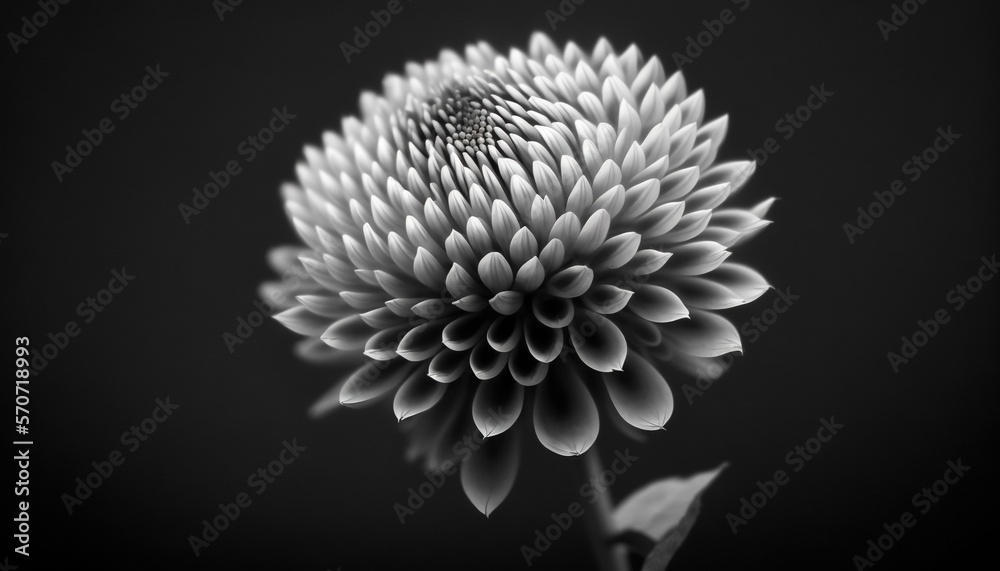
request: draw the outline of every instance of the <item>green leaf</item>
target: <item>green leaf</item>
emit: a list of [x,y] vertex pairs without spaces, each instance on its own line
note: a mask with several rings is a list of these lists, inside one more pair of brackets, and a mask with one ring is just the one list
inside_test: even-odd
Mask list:
[[620,503],[613,513],[615,525],[620,532],[612,541],[626,543],[635,551],[646,557],[641,571],[664,571],[675,553],[683,543],[699,514],[701,494],[716,477],[729,464],[723,463],[715,469],[693,475],[687,478],[668,478],[651,483],[637,491]]

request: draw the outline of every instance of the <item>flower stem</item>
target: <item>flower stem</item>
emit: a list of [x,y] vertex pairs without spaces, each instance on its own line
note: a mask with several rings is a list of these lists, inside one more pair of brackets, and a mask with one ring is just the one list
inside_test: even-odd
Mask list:
[[[626,547],[622,545],[608,545],[607,541],[616,531],[612,517],[613,507],[609,490],[594,486],[599,491],[596,495],[596,500],[592,506],[584,508],[584,518],[598,567],[602,571],[630,571]],[[599,482],[603,469],[596,446],[592,446],[584,455],[584,461],[587,481],[594,485]]]

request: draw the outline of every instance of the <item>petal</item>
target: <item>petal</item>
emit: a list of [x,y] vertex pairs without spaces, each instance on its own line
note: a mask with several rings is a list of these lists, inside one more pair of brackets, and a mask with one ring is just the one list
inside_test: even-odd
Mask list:
[[398,421],[411,417],[428,410],[440,401],[449,385],[436,382],[418,370],[411,375],[401,386],[394,397],[393,408]]
[[608,239],[595,252],[593,256],[594,261],[592,265],[596,270],[620,268],[630,261],[637,252],[639,247],[641,238],[639,234],[634,232],[627,232]]
[[700,275],[714,270],[728,258],[731,253],[718,243],[707,241],[700,241],[682,245],[672,248],[673,256],[668,267],[672,273],[683,275]]
[[490,324],[490,320],[484,320],[482,316],[477,314],[467,314],[452,321],[446,325],[442,332],[443,344],[454,351],[464,351],[473,347],[485,333],[487,328]]
[[358,350],[363,348],[370,337],[373,331],[359,315],[353,316],[336,321],[319,336],[328,345],[336,349],[347,350]]
[[569,299],[534,296],[532,300],[532,309],[535,317],[543,324],[551,328],[562,328],[567,326],[572,320],[575,314],[574,303]]
[[446,286],[450,294],[457,299],[475,294],[482,293],[483,289],[477,280],[458,263],[454,263],[451,268],[446,278]]
[[511,261],[515,267],[521,268],[528,260],[538,255],[538,244],[535,237],[528,228],[525,227],[520,229],[515,233],[510,242],[510,251]]
[[565,259],[566,250],[564,244],[558,239],[553,239],[545,246],[539,255],[539,259],[542,264],[543,268],[547,274],[554,273],[557,269],[561,267]]
[[340,401],[343,406],[350,406],[365,403],[386,394],[398,386],[416,368],[416,364],[402,359],[395,359],[390,361],[368,361],[351,375],[340,392]]
[[499,352],[493,349],[485,338],[480,340],[471,351],[469,359],[469,364],[471,369],[477,378],[484,380],[491,379],[495,377],[506,368],[509,353]]
[[562,329],[553,329],[544,325],[535,318],[531,317],[524,320],[524,331],[525,341],[531,355],[540,362],[549,363],[559,356],[564,344],[564,335]]
[[680,350],[696,357],[710,358],[717,357],[733,352],[743,353],[739,335],[735,327],[726,319],[712,312],[697,310],[691,310],[691,320],[681,321],[663,330],[664,337]]
[[524,300],[524,296],[521,292],[509,291],[502,291],[489,300],[489,304],[494,310],[503,315],[511,315],[517,312],[521,307]]
[[596,250],[605,240],[610,227],[611,216],[606,210],[600,209],[595,212],[586,222],[581,229],[578,237],[573,246],[573,253],[576,255],[585,256],[590,254]]
[[566,367],[556,367],[553,377],[540,384],[536,389],[533,413],[533,422],[537,437],[543,446],[556,453],[565,456],[579,455],[587,451],[596,440],[599,430],[599,417],[597,408],[591,395],[578,376]]
[[624,336],[619,328],[607,318],[591,310],[583,309],[577,313],[570,336],[574,347],[580,360],[594,371],[608,372],[621,370],[628,351],[627,343]]
[[526,386],[534,386],[541,382],[545,377],[548,371],[549,367],[548,363],[540,362],[533,356],[526,344],[523,343],[516,346],[511,353],[508,363],[508,368],[513,378],[520,384]]
[[611,400],[615,408],[624,420],[634,427],[644,430],[657,430],[663,427],[673,412],[674,404],[672,393],[663,376],[646,360],[633,351],[628,356],[623,371],[602,374]]
[[454,351],[444,348],[430,360],[427,376],[440,383],[450,383],[456,380],[469,369],[467,353]]
[[514,289],[520,292],[529,293],[538,289],[543,283],[545,276],[545,271],[541,262],[537,256],[534,256],[522,264],[518,271],[514,283]]
[[460,477],[463,489],[468,498],[487,518],[508,495],[516,478],[520,458],[518,434],[510,433],[493,438],[486,439],[462,464]]
[[502,292],[509,289],[513,283],[513,273],[511,268],[504,256],[498,252],[488,252],[480,261],[478,265],[478,273],[483,283],[488,289],[494,293]]
[[438,291],[444,287],[447,274],[446,270],[428,250],[421,246],[417,248],[417,252],[414,260],[413,271],[416,278],[423,284],[428,287]]
[[728,288],[748,302],[755,300],[765,293],[771,287],[763,276],[751,268],[745,265],[727,262],[722,264],[708,276]]
[[[670,290],[676,293],[683,301],[686,306],[712,310],[726,309],[744,304],[748,302],[730,289],[710,278],[691,276],[677,276],[670,280]],[[709,275],[714,277],[714,273]]]
[[588,308],[598,313],[607,315],[616,313],[622,310],[628,303],[633,294],[632,291],[625,290],[612,285],[604,284],[599,284],[590,289],[581,299],[582,303]]
[[565,269],[552,276],[547,285],[547,290],[554,295],[558,297],[569,298],[575,298],[581,296],[591,287],[594,276],[593,270],[583,265],[577,265]]
[[520,384],[513,382],[508,376],[480,382],[473,401],[472,408],[474,422],[485,439],[501,434],[514,425],[522,410],[524,391],[524,387]]
[[324,331],[330,324],[330,319],[317,315],[304,306],[296,306],[275,315],[273,317],[289,329],[300,334],[313,336],[318,335]]
[[523,326],[519,318],[515,316],[503,316],[496,319],[489,328],[487,332],[487,340],[493,349],[500,352],[510,352],[516,347],[522,338]]
[[401,338],[396,349],[397,354],[407,360],[417,362],[426,360],[437,354],[443,349],[442,336],[442,331],[446,323],[446,320],[437,320],[421,324],[411,329]]
[[630,300],[628,306],[635,314],[649,321],[656,323],[667,323],[689,317],[689,312],[679,297],[671,291],[663,287],[651,284],[643,284],[635,293]]

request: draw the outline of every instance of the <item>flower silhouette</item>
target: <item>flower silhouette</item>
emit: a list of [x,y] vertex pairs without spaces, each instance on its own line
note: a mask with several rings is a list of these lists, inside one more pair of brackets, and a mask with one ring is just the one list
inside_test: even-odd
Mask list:
[[[382,94],[362,93],[360,116],[344,118],[340,133],[324,133],[323,148],[307,147],[297,182],[282,188],[287,212],[305,246],[280,248],[271,253],[272,266],[279,272],[301,271],[301,278],[265,284],[265,290],[287,298],[276,319],[307,338],[297,347],[304,358],[332,365],[341,381],[312,410],[318,415],[338,405],[355,406],[392,394],[394,413],[411,435],[410,455],[434,467],[460,460],[463,489],[487,516],[510,492],[518,467],[517,421],[528,415],[539,443],[565,457],[586,452],[598,436],[600,404],[614,422],[644,430],[661,429],[671,416],[674,401],[664,371],[695,372],[728,353],[742,351],[738,331],[718,311],[755,300],[770,286],[750,267],[727,261],[731,248],[762,230],[772,198],[748,209],[722,207],[754,171],[752,161],[714,163],[727,129],[727,116],[704,123],[705,99],[701,90],[689,95],[681,72],[667,76],[658,57],[645,59],[634,45],[618,55],[604,38],[588,53],[571,42],[561,49],[543,34],[534,34],[527,53],[514,49],[504,57],[484,43],[467,46],[463,56],[445,49],[436,61],[407,64],[404,75],[387,75]],[[475,434],[474,448],[459,445]]]

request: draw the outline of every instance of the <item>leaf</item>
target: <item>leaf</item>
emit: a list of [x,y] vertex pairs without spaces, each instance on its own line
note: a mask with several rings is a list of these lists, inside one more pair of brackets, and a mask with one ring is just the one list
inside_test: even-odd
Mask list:
[[646,558],[640,571],[664,571],[674,555],[683,543],[697,518],[701,507],[700,496],[708,486],[728,464],[724,463],[714,469],[685,478],[668,478],[651,483],[632,494],[618,505],[613,514],[616,529],[622,530],[612,541],[625,543]]

